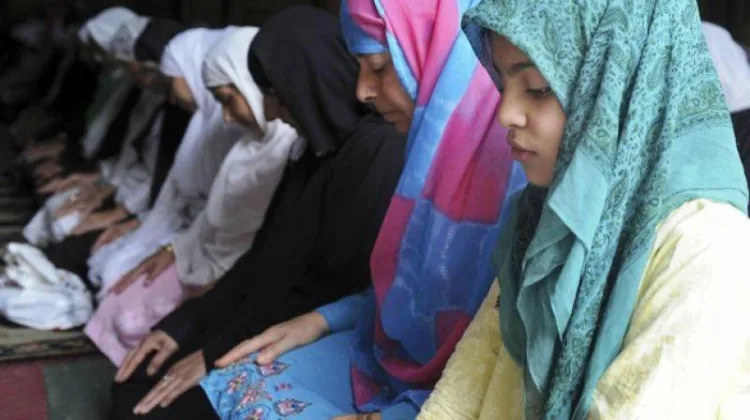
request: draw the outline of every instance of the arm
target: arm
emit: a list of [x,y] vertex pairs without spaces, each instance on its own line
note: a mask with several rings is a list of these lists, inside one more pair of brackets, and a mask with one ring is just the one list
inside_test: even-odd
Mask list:
[[[259,335],[268,328],[303,314],[313,311],[322,305],[340,298],[342,296],[317,296],[313,298],[306,296],[296,296],[288,291],[272,291],[267,289],[258,294],[248,294],[246,299],[238,305],[235,316],[224,324],[224,328],[209,341],[203,348],[205,361],[207,366],[213,366],[215,362],[244,340]],[[284,302],[282,307],[275,307],[280,302]]]
[[385,409],[381,412],[381,420],[406,420],[415,419],[419,413],[419,408],[414,405],[410,402],[402,402]]
[[461,419],[478,419],[494,370],[501,344],[498,313],[496,306],[499,294],[499,284],[495,282],[475,318],[458,344],[443,373],[442,377],[429,398],[423,406],[419,418],[424,420]]
[[120,201],[130,214],[137,214],[142,213],[149,207],[150,189],[151,180],[150,176],[143,171],[137,170],[133,170],[126,176],[127,180],[118,189],[118,196],[122,196]]
[[373,299],[372,290],[371,288],[364,292],[348,296],[335,302],[319,308],[316,311],[324,317],[331,333],[335,333],[353,329],[362,308],[366,305],[368,300]]
[[[723,205],[709,204],[699,215],[692,216],[664,239],[661,249],[657,248],[645,273],[639,297],[622,350],[597,384],[589,412],[589,419],[623,418],[745,418],[748,412],[747,392],[750,375],[750,336],[745,321],[750,319],[750,290],[745,263],[750,245],[750,231],[746,217],[732,208],[726,213]],[[744,390],[744,398],[737,398]]]

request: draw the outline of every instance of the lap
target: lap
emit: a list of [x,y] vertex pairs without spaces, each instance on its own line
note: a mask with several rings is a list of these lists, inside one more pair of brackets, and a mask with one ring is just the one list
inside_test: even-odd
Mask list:
[[350,331],[329,336],[315,343],[288,353],[269,366],[258,366],[251,362],[253,355],[227,368],[214,371],[200,383],[214,408],[224,419],[245,418],[267,419],[272,415],[291,416],[301,419],[327,419],[355,412],[350,374],[350,350],[355,334]]
[[138,402],[148,394],[174,364],[195,351],[195,346],[185,346],[164,363],[163,367],[154,375],[148,375],[146,369],[150,361],[150,356],[135,370],[129,381],[121,384],[115,383],[112,387],[112,394],[113,398],[110,418],[120,420],[128,419],[151,420],[184,419],[194,419],[198,420],[218,418],[210,402],[201,388],[197,386],[192,388],[180,396],[167,408],[156,407],[148,416],[135,416],[132,412]]

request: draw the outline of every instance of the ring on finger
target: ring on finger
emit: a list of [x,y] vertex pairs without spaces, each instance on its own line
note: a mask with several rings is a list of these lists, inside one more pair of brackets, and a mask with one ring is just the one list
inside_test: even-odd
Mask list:
[[165,375],[162,377],[162,381],[171,381],[172,379],[173,378],[169,375]]

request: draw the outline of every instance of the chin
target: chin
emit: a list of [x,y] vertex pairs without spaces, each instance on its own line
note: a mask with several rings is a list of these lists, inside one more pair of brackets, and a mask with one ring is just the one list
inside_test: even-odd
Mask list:
[[405,121],[401,122],[401,121],[394,124],[394,125],[397,131],[401,134],[408,134],[410,127],[410,122]]
[[548,174],[542,174],[538,172],[534,171],[525,170],[526,177],[529,184],[536,186],[536,187],[547,188],[551,186],[553,181],[553,177]]

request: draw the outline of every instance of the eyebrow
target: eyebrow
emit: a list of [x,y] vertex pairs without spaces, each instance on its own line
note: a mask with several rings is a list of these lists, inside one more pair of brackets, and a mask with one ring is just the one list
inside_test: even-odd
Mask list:
[[511,65],[507,72],[507,76],[512,77],[529,68],[534,68],[536,67],[533,63],[529,62],[521,62]]

